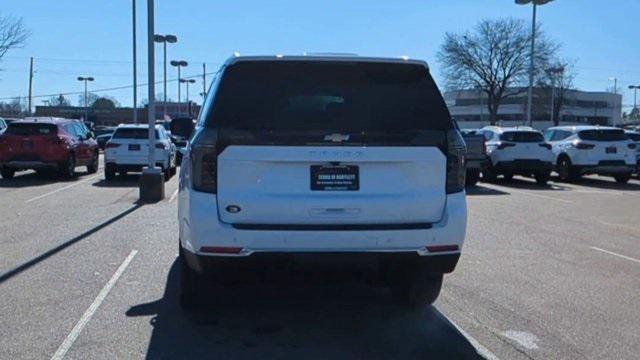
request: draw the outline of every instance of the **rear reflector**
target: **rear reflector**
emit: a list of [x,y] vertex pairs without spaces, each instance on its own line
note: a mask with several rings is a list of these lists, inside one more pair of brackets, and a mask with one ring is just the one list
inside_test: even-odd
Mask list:
[[458,245],[438,245],[436,246],[427,246],[426,249],[430,252],[443,252],[456,251],[460,250]]
[[199,250],[204,253],[209,253],[228,254],[239,254],[242,250],[244,248],[238,247],[214,247],[207,246],[199,248],[201,249]]

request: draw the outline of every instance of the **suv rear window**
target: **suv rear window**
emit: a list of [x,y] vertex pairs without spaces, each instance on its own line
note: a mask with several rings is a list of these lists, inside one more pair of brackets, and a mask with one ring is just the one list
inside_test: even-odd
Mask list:
[[363,133],[368,132],[400,132],[408,130],[447,130],[453,127],[449,112],[434,81],[424,66],[413,64],[331,61],[246,61],[231,65],[225,71],[211,111],[207,116],[206,126],[235,129],[254,130],[302,130],[343,131]]
[[596,141],[615,141],[628,140],[627,136],[623,130],[609,129],[595,129],[593,130],[583,130],[578,133],[579,138],[583,140]]
[[[148,128],[118,128],[114,133],[112,137],[114,139],[148,139]],[[156,128],[155,135],[156,139],[159,139],[159,134]]]
[[538,142],[545,142],[544,137],[541,133],[529,131],[511,131],[509,132],[505,132],[500,135],[500,140],[504,141],[515,142],[523,142],[527,143]]
[[29,135],[53,135],[57,134],[57,126],[53,124],[24,123],[10,123],[5,132],[5,134],[14,135],[20,135],[24,136]]

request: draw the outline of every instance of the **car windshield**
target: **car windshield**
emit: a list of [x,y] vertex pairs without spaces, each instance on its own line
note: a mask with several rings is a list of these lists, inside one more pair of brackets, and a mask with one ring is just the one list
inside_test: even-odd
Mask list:
[[543,142],[544,138],[542,134],[537,132],[529,131],[507,131],[500,135],[500,140],[504,141],[513,142],[521,142],[525,143],[538,142]]
[[583,130],[578,133],[579,138],[583,140],[596,141],[615,141],[628,140],[628,137],[623,130],[611,129],[595,129],[593,130]]
[[[114,139],[148,139],[149,133],[147,128],[118,128],[114,133],[112,137]],[[157,129],[156,128],[155,136],[158,140],[159,136]]]
[[57,134],[57,126],[52,124],[25,123],[19,123],[16,122],[9,124],[4,134],[13,135],[53,135]]
[[254,129],[322,130],[331,129],[355,132],[419,130],[441,130],[453,128],[452,121],[442,98],[433,80],[424,66],[411,64],[354,62],[304,61],[275,62],[270,61],[237,62],[225,71],[216,100],[215,108],[207,119],[208,126]]

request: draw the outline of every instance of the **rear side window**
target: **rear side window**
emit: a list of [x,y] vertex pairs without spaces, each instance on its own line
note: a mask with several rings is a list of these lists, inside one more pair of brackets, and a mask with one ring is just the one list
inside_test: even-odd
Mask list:
[[[149,134],[147,128],[118,128],[114,133],[112,137],[114,139],[148,139]],[[160,138],[159,137],[158,130],[156,128],[155,133],[156,140]]]
[[583,130],[578,133],[579,138],[583,140],[596,141],[615,141],[628,140],[627,136],[623,130],[611,129],[595,129],[593,130]]
[[500,135],[500,140],[504,141],[515,142],[523,142],[527,143],[538,142],[545,142],[543,135],[541,133],[529,131],[511,131],[509,132],[505,132]]
[[11,135],[53,135],[57,134],[57,126],[53,124],[24,123],[16,123],[14,122],[9,125],[5,133]]
[[451,117],[438,89],[426,68],[420,65],[388,63],[309,61],[257,61],[253,62],[240,62],[230,66],[226,69],[215,97],[211,112],[207,114],[206,126],[249,130],[315,130],[359,133],[374,132],[400,132],[410,130],[448,130],[453,128]]

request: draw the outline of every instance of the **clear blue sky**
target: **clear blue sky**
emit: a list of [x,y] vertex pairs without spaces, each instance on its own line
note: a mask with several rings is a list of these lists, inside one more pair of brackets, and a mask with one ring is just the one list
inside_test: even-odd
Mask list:
[[[363,55],[390,56],[406,55],[427,60],[437,80],[441,81],[435,56],[446,32],[461,32],[470,28],[480,19],[507,16],[530,20],[531,7],[515,5],[513,0],[410,0],[387,1],[367,0],[326,0],[320,1],[278,0],[266,1],[156,0],[156,32],[177,34],[179,42],[169,47],[169,59],[187,59],[191,64],[184,72],[186,76],[199,74],[205,61],[208,71],[215,71],[220,64],[235,51],[245,54],[300,54],[304,52],[353,52]],[[0,65],[0,98],[28,94],[28,58],[35,56],[34,95],[81,91],[83,86],[75,79],[79,75],[91,75],[97,79],[90,87],[97,89],[131,85],[131,0],[96,1],[64,0],[2,0],[0,12],[21,17],[32,33],[26,47],[9,52]],[[585,0],[557,0],[539,9],[539,19],[546,33],[562,44],[562,56],[577,60],[577,88],[602,91],[613,85],[607,78],[617,76],[619,87],[625,87],[632,83],[640,83],[638,28],[633,19],[640,11],[640,0],[597,1]],[[139,82],[146,82],[146,0],[138,0],[138,14]],[[124,105],[131,105],[131,89],[99,93],[115,97]],[[203,86],[199,79],[192,87],[192,98],[197,97]],[[169,83],[169,97],[177,98],[177,84]],[[632,94],[625,89],[623,102],[627,106],[633,102]],[[140,87],[139,99],[146,98],[146,88]],[[177,78],[176,70],[169,68],[169,79]],[[78,101],[78,96],[69,97],[75,105]],[[161,48],[157,47],[157,57],[161,60]],[[35,99],[35,104],[42,104],[41,99]],[[163,79],[158,71],[157,80]]]

